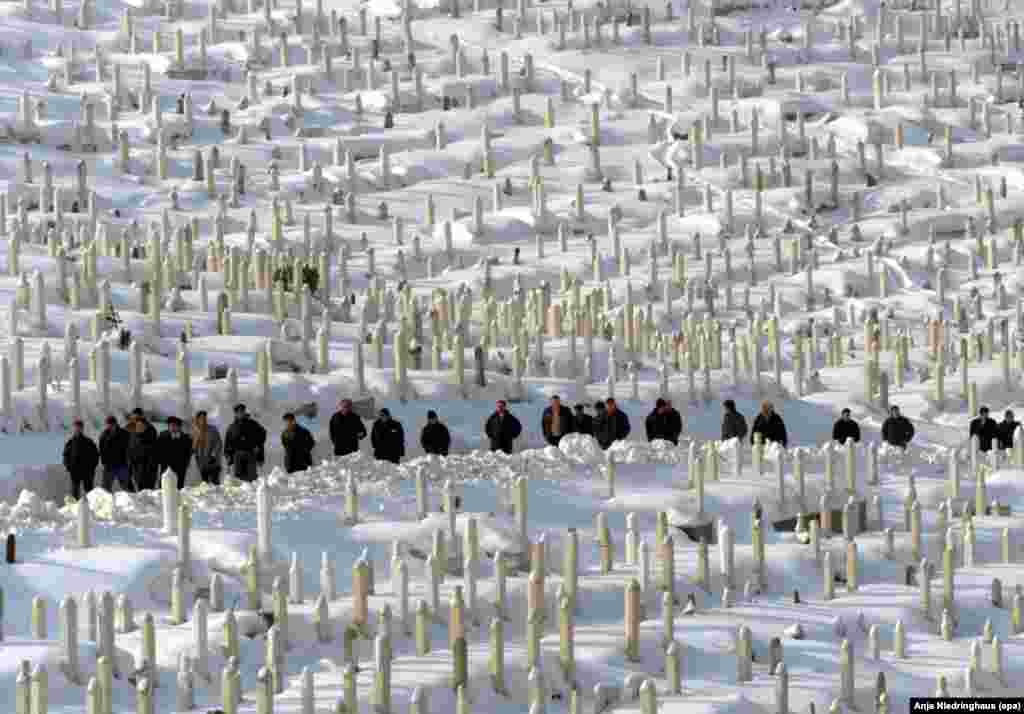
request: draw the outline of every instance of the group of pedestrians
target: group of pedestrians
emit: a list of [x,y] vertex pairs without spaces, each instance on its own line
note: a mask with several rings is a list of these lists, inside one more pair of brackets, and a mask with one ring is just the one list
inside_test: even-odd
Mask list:
[[978,437],[978,451],[989,452],[994,446],[999,449],[1005,450],[1013,448],[1014,434],[1021,423],[1015,420],[1015,416],[1012,410],[1005,410],[1003,421],[997,423],[990,415],[990,411],[987,406],[983,406],[979,409],[978,416],[971,421],[969,427],[969,438]]
[[[76,500],[93,488],[97,467],[102,466],[101,487],[111,492],[115,483],[123,490],[133,492],[156,489],[162,474],[169,470],[176,476],[178,489],[184,488],[188,471],[193,461],[202,481],[214,485],[220,485],[224,459],[238,480],[254,481],[264,458],[267,431],[248,414],[244,405],[240,404],[234,408],[235,417],[223,440],[217,427],[209,423],[207,412],[199,410],[193,419],[191,433],[185,433],[181,419],[176,416],[167,417],[167,429],[160,434],[141,409],[132,411],[123,427],[113,415],[107,417],[98,445],[83,432],[83,421],[75,420],[71,437],[64,446],[63,464],[70,477],[73,496]],[[311,458],[301,456],[305,448],[312,453],[312,436],[306,429],[295,423],[294,414],[285,414],[286,427],[282,437],[286,459],[305,468],[312,464]]]
[[[84,433],[81,419],[74,422],[72,435],[64,447],[63,464],[71,479],[72,495],[76,500],[93,488],[97,467],[102,465],[101,487],[109,491],[116,485],[131,492],[158,488],[160,476],[168,470],[176,475],[178,488],[183,488],[193,459],[202,482],[220,485],[224,461],[237,480],[254,482],[265,459],[267,430],[249,415],[244,404],[238,404],[223,440],[217,427],[209,423],[206,411],[197,412],[187,434],[179,417],[168,417],[166,430],[160,434],[141,409],[134,409],[122,428],[115,416],[108,416],[98,445]],[[577,433],[593,436],[603,450],[632,433],[629,418],[612,397],[595,403],[591,415],[583,403],[570,408],[555,394],[541,416],[541,428],[546,443],[556,447],[566,435]],[[404,427],[386,408],[380,409],[369,432],[349,399],[343,399],[329,421],[329,434],[335,458],[360,451],[360,442],[369,435],[374,458],[397,464],[404,458],[406,450]],[[787,426],[770,401],[763,402],[751,428],[733,399],[723,401],[721,440],[748,438],[753,443],[759,433],[764,442],[788,446]],[[291,413],[284,414],[281,438],[284,467],[289,474],[311,468],[316,441],[312,433]],[[499,400],[483,426],[490,450],[512,453],[523,426],[504,400]],[[1018,423],[1010,410],[998,425],[984,406],[970,425],[970,437],[978,436],[980,451],[989,451],[992,447],[1011,448]],[[682,417],[669,400],[659,398],[644,421],[648,441],[663,440],[678,445],[683,429]],[[424,453],[447,457],[451,447],[451,434],[434,410],[429,411],[419,439]],[[905,449],[915,435],[913,426],[894,405],[882,426],[882,441]],[[838,443],[860,442],[862,431],[847,408],[833,426],[832,438]]]

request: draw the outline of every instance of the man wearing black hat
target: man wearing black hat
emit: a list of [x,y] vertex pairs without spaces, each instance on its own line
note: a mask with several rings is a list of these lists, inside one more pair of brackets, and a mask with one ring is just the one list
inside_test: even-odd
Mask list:
[[156,448],[157,470],[161,477],[166,469],[170,469],[177,477],[178,490],[185,488],[187,470],[192,454],[192,441],[181,431],[181,421],[177,416],[172,416],[167,419],[168,429],[158,436]]
[[550,400],[550,406],[545,409],[542,415],[542,431],[546,441],[553,446],[557,446],[563,436],[573,432],[575,427],[574,420],[571,409],[561,404],[559,395],[553,395]]
[[141,490],[154,489],[156,485],[157,464],[156,459],[156,444],[158,437],[156,429],[146,418],[141,408],[135,408],[131,414],[126,429],[129,433],[128,454],[129,473],[132,490]]
[[263,463],[266,431],[259,423],[249,417],[244,404],[238,404],[234,409],[235,419],[227,430],[224,447],[224,454],[228,463],[233,469],[234,476],[243,481],[255,481],[258,475],[258,466]]
[[433,454],[441,456],[448,456],[450,447],[451,439],[449,431],[445,425],[439,421],[437,413],[431,409],[427,414],[427,423],[423,428],[421,434],[421,446],[426,454]]
[[99,453],[95,443],[83,433],[83,421],[79,419],[74,421],[72,437],[65,444],[63,452],[63,464],[69,475],[72,483],[72,496],[76,501],[80,498],[84,489],[85,494],[92,490],[94,483],[95,471],[99,461]]
[[388,409],[382,408],[379,412],[379,418],[374,422],[371,432],[371,442],[374,452],[374,457],[379,460],[389,461],[395,464],[399,463],[405,452],[404,431],[400,423],[392,418]]

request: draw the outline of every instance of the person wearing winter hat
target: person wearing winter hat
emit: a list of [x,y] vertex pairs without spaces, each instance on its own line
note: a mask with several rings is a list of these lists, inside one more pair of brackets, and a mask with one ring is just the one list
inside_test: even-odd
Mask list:
[[446,426],[439,421],[437,413],[430,409],[427,413],[427,423],[423,428],[421,434],[421,445],[425,453],[448,457],[451,441],[450,433]]

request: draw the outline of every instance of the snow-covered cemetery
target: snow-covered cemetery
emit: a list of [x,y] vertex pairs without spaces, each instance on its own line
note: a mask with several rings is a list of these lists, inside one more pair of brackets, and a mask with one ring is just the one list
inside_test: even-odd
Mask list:
[[1014,414],[1024,412],[1024,0],[397,0],[10,0],[0,3],[0,314],[0,616],[0,710],[14,714],[897,714],[918,697],[969,698],[1024,709],[1024,433]]

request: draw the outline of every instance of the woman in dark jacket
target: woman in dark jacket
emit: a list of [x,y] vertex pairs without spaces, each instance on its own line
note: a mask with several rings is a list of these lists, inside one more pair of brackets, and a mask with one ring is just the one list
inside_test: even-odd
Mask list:
[[439,421],[438,416],[435,411],[431,410],[427,412],[427,423],[423,428],[421,434],[421,445],[425,453],[448,457],[451,440],[449,431],[445,425]]
[[281,438],[284,451],[284,462],[285,470],[290,473],[306,470],[313,465],[312,453],[315,446],[315,441],[310,431],[298,423],[293,413],[286,413],[283,418],[285,425]]

